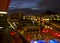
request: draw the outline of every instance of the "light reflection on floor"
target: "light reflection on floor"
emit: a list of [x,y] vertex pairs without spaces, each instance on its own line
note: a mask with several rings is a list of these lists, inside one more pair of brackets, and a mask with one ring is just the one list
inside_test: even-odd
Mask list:
[[[47,42],[43,40],[34,40],[36,41],[32,40],[31,43],[45,43]],[[59,41],[55,40],[49,40],[47,43],[59,43]]]

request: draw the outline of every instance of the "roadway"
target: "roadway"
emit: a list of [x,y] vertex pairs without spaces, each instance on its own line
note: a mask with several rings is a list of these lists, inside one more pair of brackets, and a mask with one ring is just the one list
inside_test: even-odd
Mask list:
[[53,21],[52,21],[48,23],[46,21],[46,25],[50,26],[51,27],[55,30],[60,31],[60,23]]

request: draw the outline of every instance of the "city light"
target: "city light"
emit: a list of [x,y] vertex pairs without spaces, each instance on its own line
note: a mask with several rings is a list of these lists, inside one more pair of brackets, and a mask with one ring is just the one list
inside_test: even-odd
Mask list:
[[7,14],[9,12],[0,11],[0,14]]
[[0,27],[1,30],[3,27]]
[[42,19],[45,20],[51,20],[49,19]]
[[16,33],[13,31],[11,31],[10,34],[12,36],[14,36]]

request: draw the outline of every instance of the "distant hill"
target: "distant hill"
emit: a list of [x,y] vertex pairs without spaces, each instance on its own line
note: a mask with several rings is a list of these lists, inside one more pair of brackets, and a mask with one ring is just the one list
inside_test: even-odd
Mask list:
[[59,14],[56,12],[51,11],[47,11],[42,14]]
[[40,15],[43,14],[41,15],[46,14],[59,14],[53,11],[47,10],[49,11],[42,12],[38,10],[34,10],[29,8],[20,8],[22,9],[17,9],[9,10],[9,14],[15,13],[13,14],[24,13],[26,15]]
[[40,13],[40,11],[38,10],[34,10],[27,8],[23,8],[21,9],[14,9],[9,11],[9,14],[16,13],[21,13],[21,12],[25,14],[26,15],[30,14],[31,15],[39,15]]

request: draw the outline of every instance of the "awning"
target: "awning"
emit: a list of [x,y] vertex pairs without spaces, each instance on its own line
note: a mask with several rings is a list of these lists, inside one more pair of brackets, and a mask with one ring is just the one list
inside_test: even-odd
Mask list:
[[0,11],[5,11],[6,12],[7,11],[9,6],[10,0],[0,0]]

